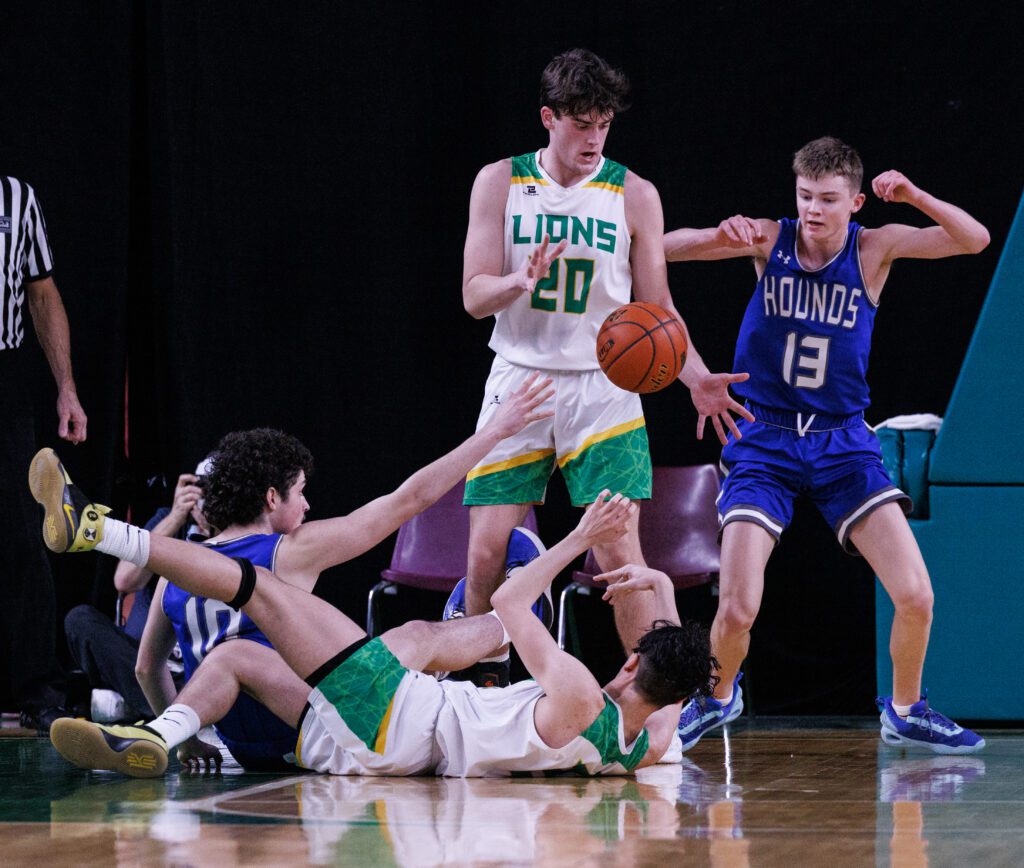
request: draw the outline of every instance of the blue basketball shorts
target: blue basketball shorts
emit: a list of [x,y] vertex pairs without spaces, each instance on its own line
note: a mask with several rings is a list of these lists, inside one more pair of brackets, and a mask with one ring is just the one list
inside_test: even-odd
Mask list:
[[801,494],[809,497],[832,528],[844,550],[853,555],[859,555],[848,536],[858,522],[885,503],[898,502],[906,515],[912,508],[911,499],[892,483],[882,463],[878,439],[864,421],[862,413],[844,417],[808,416],[748,404],[757,421],[751,423],[738,419],[742,439],[732,439],[722,451],[721,470],[724,476],[718,503],[720,533],[732,521],[749,521],[760,525],[777,540],[792,520],[794,500]]
[[298,731],[280,719],[267,708],[247,694],[241,693],[225,717],[214,725],[217,733],[236,761],[248,771],[273,771],[295,769],[294,758],[298,736]]

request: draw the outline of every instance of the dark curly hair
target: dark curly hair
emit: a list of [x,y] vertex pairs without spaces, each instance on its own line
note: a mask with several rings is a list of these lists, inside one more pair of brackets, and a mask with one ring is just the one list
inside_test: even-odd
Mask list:
[[656,620],[649,631],[642,636],[633,651],[641,657],[635,683],[638,691],[654,705],[661,707],[679,702],[697,694],[710,695],[720,679],[712,673],[720,666],[711,653],[709,633],[705,627],[693,622],[684,622],[681,626],[667,620]]
[[210,457],[211,468],[201,481],[204,493],[204,513],[215,528],[223,529],[235,524],[249,524],[262,514],[267,490],[273,487],[285,498],[302,471],[308,479],[313,470],[313,458],[308,449],[295,437],[274,429],[260,428],[253,430],[229,433],[223,437]]
[[629,81],[623,72],[610,66],[607,62],[589,50],[577,48],[565,52],[552,59],[542,73],[540,88],[540,107],[548,106],[559,116],[582,117],[594,112],[600,115],[624,112],[629,106],[628,96],[630,88]]

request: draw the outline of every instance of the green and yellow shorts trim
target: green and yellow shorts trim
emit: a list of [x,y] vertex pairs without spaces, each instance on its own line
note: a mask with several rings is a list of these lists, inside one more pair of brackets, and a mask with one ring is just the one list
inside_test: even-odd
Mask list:
[[[468,474],[464,502],[468,505],[491,505],[544,502],[547,482],[556,465],[562,471],[573,505],[584,506],[592,502],[603,489],[619,492],[635,500],[651,497],[651,465],[648,441],[639,396],[616,388],[600,370],[588,371],[546,371],[542,373],[553,378],[556,392],[551,400],[552,417],[537,422],[499,444]],[[531,371],[496,357],[488,381],[477,429],[487,423],[505,395],[514,390]]]
[[415,774],[429,771],[432,766],[433,728],[444,694],[435,678],[404,668],[381,638],[364,637],[330,660],[306,680],[314,686],[301,720],[296,754],[297,762],[301,767],[337,774]]

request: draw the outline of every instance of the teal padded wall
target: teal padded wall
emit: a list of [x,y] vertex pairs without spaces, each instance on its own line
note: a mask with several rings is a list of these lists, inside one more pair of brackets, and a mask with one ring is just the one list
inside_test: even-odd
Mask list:
[[[1021,348],[1024,343],[1024,201],[1022,197],[931,456],[929,482],[930,518],[910,522],[927,564],[935,592],[935,614],[923,681],[937,710],[961,719],[1024,720],[1024,683],[1019,660],[1024,644],[1024,480],[1024,427],[1018,418],[1024,403],[1024,369]],[[891,694],[891,663],[887,647],[894,609],[880,585],[876,594],[876,657],[879,694]]]
[[[929,568],[935,594],[934,618],[923,682],[936,709],[955,718],[1024,720],[1024,682],[1020,660],[1024,645],[1024,571],[1021,564],[1024,512],[1024,486],[932,486],[931,491],[931,519],[910,522]],[[876,595],[877,655],[878,692],[891,695],[891,664],[887,648],[893,610],[887,595],[879,584]]]
[[1024,258],[1024,202],[1022,198],[978,321],[931,457],[930,480],[934,483],[974,484],[1024,484],[1024,452],[1019,414],[1024,404]]

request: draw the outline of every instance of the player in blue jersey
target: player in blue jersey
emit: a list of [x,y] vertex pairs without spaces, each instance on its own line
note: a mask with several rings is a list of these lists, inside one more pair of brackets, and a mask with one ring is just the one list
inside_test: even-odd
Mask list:
[[722,531],[721,597],[712,632],[713,649],[721,664],[721,680],[713,699],[688,703],[680,719],[680,734],[685,750],[709,729],[733,719],[742,709],[739,668],[749,647],[749,633],[760,607],[766,562],[791,517],[796,495],[810,495],[848,553],[865,556],[896,606],[890,644],[893,666],[893,696],[878,698],[884,742],[921,745],[941,753],[968,753],[985,746],[982,739],[929,708],[921,692],[922,671],[931,626],[933,595],[928,572],[903,511],[909,511],[909,497],[892,485],[882,465],[877,438],[863,420],[869,399],[866,376],[872,329],[881,294],[893,262],[901,258],[931,259],[982,251],[990,241],[986,228],[963,210],[924,192],[898,171],[886,171],[872,180],[872,190],[882,201],[909,203],[937,224],[922,229],[896,223],[869,230],[850,219],[864,204],[862,163],[856,151],[833,137],[807,143],[794,157],[798,219],[768,220],[734,216],[713,229],[680,229],[664,236],[665,255],[668,261],[752,257],[759,280],[743,320],[737,344],[735,369],[750,372],[749,380],[736,386],[757,421],[737,420],[742,439],[732,438],[721,454],[724,480],[718,506]]
[[[222,602],[192,595],[161,578],[137,656],[136,675],[157,715],[175,703],[176,690],[161,662],[176,640],[182,652],[185,680],[193,684],[188,694],[203,692],[217,709],[210,712],[217,733],[234,758],[246,769],[267,771],[287,769],[292,761],[298,732],[275,713],[288,706],[274,704],[288,699],[296,681],[279,656],[253,647],[253,642],[270,650],[272,644],[246,615],[232,610]],[[203,478],[203,515],[219,532],[203,544],[229,557],[243,557],[260,566],[274,571],[281,542],[302,523],[309,506],[301,490],[314,465],[311,454],[295,437],[267,428],[227,434],[207,462]],[[219,690],[225,671],[236,668],[241,660],[258,661],[274,701],[272,710],[246,694]],[[179,760],[193,766],[219,761],[220,753],[195,735],[177,748]]]

